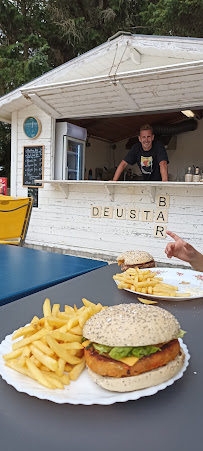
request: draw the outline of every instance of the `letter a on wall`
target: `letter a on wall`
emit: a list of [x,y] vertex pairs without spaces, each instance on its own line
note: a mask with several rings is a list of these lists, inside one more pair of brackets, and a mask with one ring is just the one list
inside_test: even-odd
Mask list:
[[168,221],[168,209],[157,209],[155,215],[155,220],[156,222],[160,222],[164,223],[163,222],[167,223]]

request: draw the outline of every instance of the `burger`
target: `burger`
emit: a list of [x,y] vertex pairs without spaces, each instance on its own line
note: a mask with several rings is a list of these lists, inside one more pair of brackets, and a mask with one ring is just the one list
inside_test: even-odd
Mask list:
[[129,268],[136,268],[134,267],[143,268],[148,268],[155,267],[155,262],[153,257],[148,253],[144,251],[127,251],[118,256],[117,259],[118,265],[121,266],[121,271],[125,271]]
[[92,316],[85,324],[83,329],[85,356],[88,372],[93,381],[102,387],[108,390],[120,392],[129,392],[157,385],[171,378],[177,374],[183,366],[185,357],[184,353],[180,346],[178,338],[184,335],[176,318],[169,312],[161,308],[149,305],[129,304],[120,304],[102,310],[98,313]]

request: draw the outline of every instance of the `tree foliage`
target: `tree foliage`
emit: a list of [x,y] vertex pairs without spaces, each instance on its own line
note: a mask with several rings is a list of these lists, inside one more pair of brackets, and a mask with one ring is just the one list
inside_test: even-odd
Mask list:
[[143,8],[139,15],[141,26],[147,25],[145,32],[147,34],[152,34],[168,36],[174,36],[197,37],[203,37],[203,0],[155,0],[153,1],[144,1]]
[[163,35],[202,37],[203,33],[202,19],[203,15],[203,0],[73,0],[0,0],[0,96],[46,72],[50,69],[59,65],[99,45],[120,30],[135,33]]
[[127,31],[135,22],[138,9],[138,1],[134,0],[74,0],[49,0],[48,6],[48,10],[52,22],[55,26],[55,31],[57,34],[57,38],[52,36],[52,49],[55,49],[59,59],[62,62],[66,61],[99,45],[105,41],[119,30],[123,30]]
[[[153,35],[203,37],[203,0],[66,0],[0,0],[0,96],[41,75],[51,69],[103,43],[111,36],[120,31]],[[10,125],[0,123],[0,166],[4,166],[4,176],[9,175],[10,147]]]
[[48,54],[49,46],[45,36],[46,24],[46,14],[47,4],[45,0],[41,1],[33,0],[1,0],[0,5],[0,71],[1,75],[0,80],[0,94],[2,95],[42,74],[50,69],[48,58]]
[[10,124],[8,124],[0,122],[0,168],[2,169],[0,172],[0,177],[7,177],[8,179],[8,184],[9,186],[10,178],[10,164],[11,134],[11,128]]
[[[0,0],[0,96],[37,77],[50,69],[50,64],[48,60],[49,45],[46,39],[46,18],[47,2],[44,0],[40,1],[34,0]],[[9,178],[10,172],[10,125],[4,123],[0,123],[0,165],[3,169],[0,174]]]

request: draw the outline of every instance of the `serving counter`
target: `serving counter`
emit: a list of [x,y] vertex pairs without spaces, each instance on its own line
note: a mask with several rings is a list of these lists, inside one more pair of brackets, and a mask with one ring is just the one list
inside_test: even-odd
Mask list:
[[128,188],[128,192],[130,187],[132,191],[136,192],[136,189],[140,187],[146,189],[149,195],[151,202],[154,202],[156,196],[157,188],[163,187],[168,188],[176,188],[183,187],[188,189],[193,187],[203,189],[203,183],[199,182],[177,182],[147,181],[149,182],[143,181],[109,181],[79,180],[75,181],[67,180],[39,180],[38,183],[49,184],[58,187],[65,193],[66,198],[68,198],[69,191],[69,187],[75,185],[80,187],[85,185],[96,186],[103,186],[106,190],[109,195],[110,200],[114,201],[114,195],[116,191],[116,187],[123,188]]
[[[0,378],[0,394],[1,398],[0,419],[0,435],[1,451],[7,451],[13,449],[17,451],[34,451],[45,448],[50,451],[67,448],[73,451],[77,451],[82,449],[92,451],[114,450],[121,451],[129,446],[141,451],[153,449],[169,451],[191,450],[198,451],[202,448],[203,437],[202,420],[202,381],[203,361],[201,357],[201,345],[203,341],[203,299],[186,301],[163,301],[158,303],[159,307],[164,308],[175,315],[183,329],[187,331],[184,340],[191,356],[189,366],[183,376],[172,385],[152,396],[144,397],[138,400],[112,404],[107,406],[94,404],[89,406],[82,405],[58,404],[43,400],[18,392]],[[82,306],[81,298],[85,297],[92,302],[100,302],[107,306],[122,303],[138,302],[135,294],[118,289],[111,276],[117,272],[117,264],[113,264],[101,268],[26,297],[15,302],[1,307],[0,326],[0,342],[6,336],[24,324],[29,323],[34,315],[42,316],[42,304],[47,296],[53,303],[61,303],[61,311],[65,304]]]
[[38,208],[33,208],[26,242],[30,245],[52,248],[62,248],[68,253],[112,261],[121,253],[127,250],[144,250],[152,254],[156,261],[165,264],[169,262],[164,252],[168,239],[166,229],[173,231],[203,252],[203,183],[199,182],[194,183],[176,182],[147,182],[79,181],[45,180],[41,180],[44,188],[39,188],[39,197]]

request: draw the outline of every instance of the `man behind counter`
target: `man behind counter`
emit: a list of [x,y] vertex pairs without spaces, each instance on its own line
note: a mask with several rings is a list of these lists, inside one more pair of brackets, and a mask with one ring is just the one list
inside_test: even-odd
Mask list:
[[137,163],[141,171],[145,181],[168,181],[167,165],[168,161],[168,157],[165,148],[161,142],[154,142],[153,128],[148,124],[141,127],[139,137],[139,143],[134,144],[123,160],[122,160],[117,169],[114,176],[113,181],[117,181],[125,168],[128,164],[133,165]]

